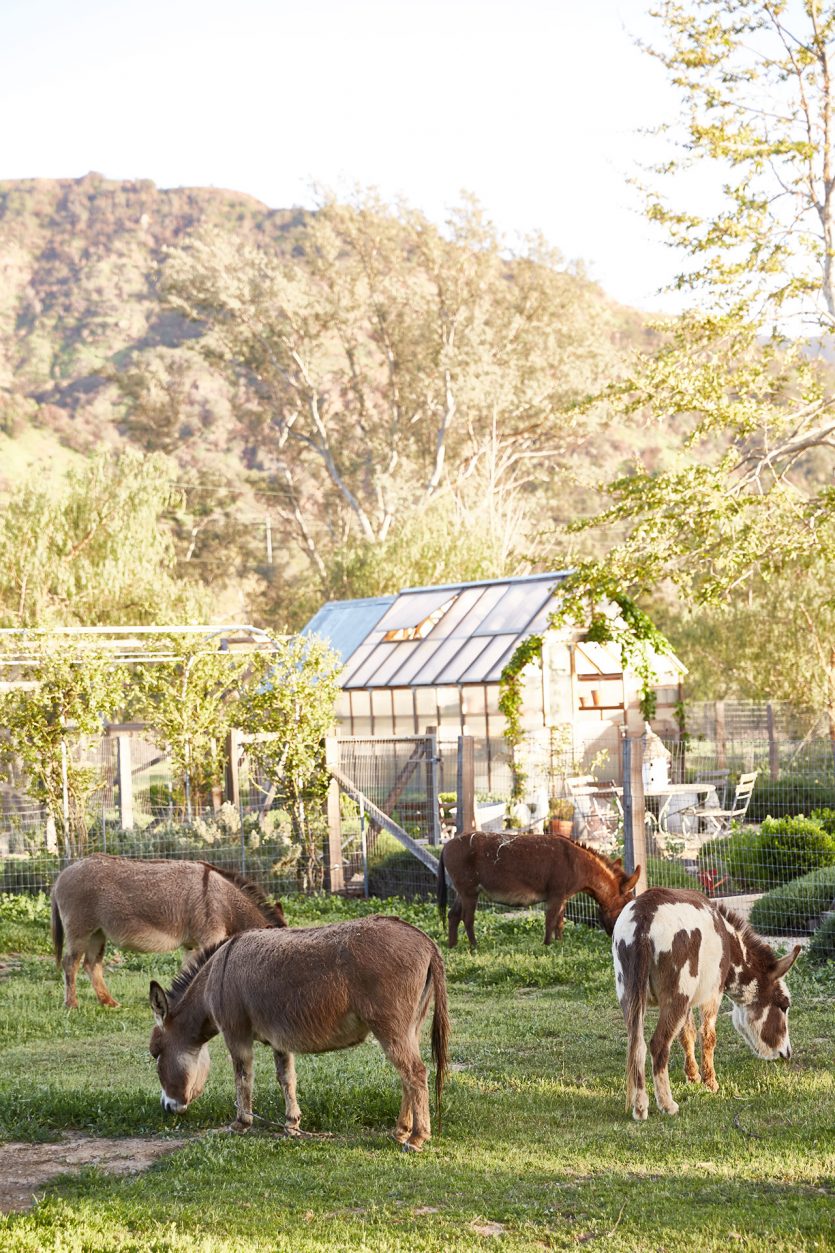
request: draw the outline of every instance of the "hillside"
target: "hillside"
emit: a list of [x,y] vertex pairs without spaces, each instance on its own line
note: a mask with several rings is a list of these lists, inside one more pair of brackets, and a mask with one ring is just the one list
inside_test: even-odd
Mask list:
[[[82,453],[104,442],[119,443],[119,394],[109,376],[141,354],[160,348],[176,349],[195,334],[182,319],[161,309],[155,288],[165,248],[181,243],[202,226],[220,226],[238,235],[272,240],[298,223],[299,216],[287,211],[272,211],[248,196],[209,189],[160,190],[149,182],[111,182],[94,173],[77,180],[38,180],[0,183],[0,431],[26,449],[24,460],[40,460],[45,443],[30,432],[43,432],[49,444]],[[6,445],[0,469],[2,487],[16,467],[5,460],[12,450]],[[206,443],[225,450],[227,431]]]
[[[151,181],[114,182],[92,173],[78,180],[32,180],[0,183],[0,498],[34,465],[44,476],[57,475],[101,448],[135,446],[172,456],[186,489],[187,515],[174,524],[183,557],[232,612],[263,620],[276,617],[276,605],[304,567],[291,545],[278,545],[274,567],[266,567],[265,518],[273,503],[288,503],[275,479],[276,458],[227,381],[192,350],[200,330],[159,301],[159,278],[168,248],[186,243],[207,227],[220,234],[233,250],[247,243],[275,244],[284,255],[302,251],[309,217],[300,210],[272,210],[243,194],[212,189],[158,189]],[[617,307],[581,276],[566,275],[564,282],[581,297],[587,324],[595,327],[596,342],[575,353],[588,379],[612,368],[621,353],[647,335],[643,315]],[[572,474],[595,476],[633,453],[639,434],[609,431],[603,444],[578,443]],[[571,516],[578,504],[548,490],[545,494],[551,516]],[[293,621],[303,610],[281,608],[281,621]],[[316,489],[312,482],[302,482],[309,499]],[[313,608],[322,596],[307,588]],[[544,479],[530,490],[551,488]]]

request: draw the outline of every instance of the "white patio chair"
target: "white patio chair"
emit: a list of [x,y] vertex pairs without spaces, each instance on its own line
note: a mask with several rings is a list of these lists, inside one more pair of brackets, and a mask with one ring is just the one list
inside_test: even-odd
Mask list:
[[750,773],[741,774],[737,783],[733,800],[729,808],[694,807],[682,813],[683,820],[694,821],[704,835],[711,838],[729,834],[733,823],[740,823],[744,821],[759,772],[755,771]]

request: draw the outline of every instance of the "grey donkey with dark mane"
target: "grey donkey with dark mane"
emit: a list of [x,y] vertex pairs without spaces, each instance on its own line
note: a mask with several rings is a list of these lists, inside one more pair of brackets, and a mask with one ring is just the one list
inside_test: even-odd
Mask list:
[[156,1021],[149,1044],[162,1086],[161,1101],[165,1111],[181,1113],[204,1091],[210,1064],[207,1042],[221,1031],[235,1069],[237,1117],[232,1130],[245,1131],[252,1125],[253,1047],[255,1040],[271,1047],[285,1104],[287,1134],[299,1136],[301,1112],[297,1101],[294,1054],[327,1052],[356,1046],[372,1033],[401,1077],[402,1098],[394,1136],[406,1149],[419,1150],[430,1135],[427,1071],[420,1054],[420,1030],[434,998],[431,1036],[438,1123],[440,1131],[442,1087],[448,1064],[449,1025],[444,965],[438,946],[424,933],[394,916],[376,916],[340,923],[279,931],[249,931],[203,952],[180,974],[167,994],[156,981],[150,984],[150,1001]]
[[280,903],[270,904],[262,890],[239,875],[202,861],[129,859],[98,853],[67,866],[59,875],[52,889],[52,934],[56,963],[64,971],[66,1008],[77,1008],[76,976],[83,959],[96,995],[102,1005],[117,1006],[104,981],[103,958],[107,941],[139,952],[168,952],[182,946],[190,953],[247,929],[287,926]]

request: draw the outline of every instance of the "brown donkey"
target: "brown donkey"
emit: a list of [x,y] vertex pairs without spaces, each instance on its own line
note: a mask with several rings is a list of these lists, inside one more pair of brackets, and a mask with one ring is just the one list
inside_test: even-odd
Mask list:
[[280,903],[270,905],[261,889],[235,873],[200,861],[131,859],[96,854],[69,865],[59,875],[52,889],[52,934],[56,963],[64,971],[66,1007],[77,1008],[76,978],[82,959],[99,1002],[108,1006],[117,1006],[104,981],[103,958],[107,939],[118,946],[142,952],[169,952],[181,946],[193,951],[247,929],[287,926]]
[[161,1102],[167,1112],[182,1112],[203,1092],[209,1071],[208,1040],[222,1032],[234,1066],[237,1112],[233,1130],[245,1130],[252,1125],[253,1043],[257,1040],[273,1048],[277,1078],[284,1094],[287,1134],[299,1134],[301,1112],[296,1098],[295,1053],[318,1053],[352,1047],[373,1034],[401,1076],[402,1099],[394,1136],[406,1148],[418,1150],[430,1136],[427,1072],[419,1048],[420,1030],[433,997],[432,1052],[436,1070],[436,1101],[440,1131],[442,1087],[447,1066],[449,1025],[443,960],[437,945],[420,930],[395,917],[375,916],[311,928],[247,932],[202,953],[180,974],[167,994],[156,981],[150,984],[150,1002],[157,1022],[149,1041],[162,1088]]
[[602,924],[610,935],[617,916],[627,903],[640,874],[640,866],[629,876],[619,859],[614,861],[566,837],[546,835],[475,832],[452,838],[443,847],[439,860],[437,894],[442,921],[446,915],[448,875],[457,893],[457,899],[449,911],[448,941],[450,948],[456,946],[459,926],[462,920],[471,945],[475,948],[474,917],[479,891],[499,903],[523,906],[546,901],[545,945],[562,936],[565,904],[570,897],[582,891],[589,893],[598,904]]

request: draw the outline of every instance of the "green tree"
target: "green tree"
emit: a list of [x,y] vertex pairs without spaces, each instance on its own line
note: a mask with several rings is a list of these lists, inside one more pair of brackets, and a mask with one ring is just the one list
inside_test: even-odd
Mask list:
[[220,651],[218,639],[210,636],[162,635],[155,641],[164,648],[170,659],[146,664],[137,668],[133,681],[132,703],[134,708],[148,722],[155,739],[170,752],[173,794],[187,820],[191,820],[195,812],[209,803],[222,786],[225,761],[225,740],[228,732],[236,723],[239,707],[236,703],[248,681],[254,681],[255,672],[253,655]]
[[270,465],[284,498],[280,518],[287,544],[295,544],[326,589],[332,562],[344,562],[345,548],[383,545],[402,523],[447,491],[472,504],[468,491],[478,481],[496,491],[525,493],[547,482],[587,436],[592,419],[570,402],[601,384],[616,357],[610,341],[615,317],[597,292],[536,239],[522,255],[512,256],[477,206],[469,203],[440,230],[406,205],[393,210],[370,196],[348,205],[328,200],[309,218],[292,254],[275,247],[253,247],[210,233],[169,257],[162,287],[171,307],[201,325],[201,351],[232,381],[242,417],[258,434],[260,456]]
[[273,653],[258,655],[263,674],[262,683],[248,686],[236,710],[240,727],[254,738],[247,745],[247,758],[265,777],[290,815],[295,839],[302,849],[301,869],[305,888],[321,889],[323,881],[322,846],[324,831],[322,812],[328,781],[324,757],[324,741],[333,724],[335,703],[339,690],[340,660],[324,642],[314,637],[294,637],[285,641],[275,640]]
[[11,495],[0,516],[0,624],[14,628],[78,624],[146,623],[195,614],[199,604],[197,589],[174,578],[175,548],[164,516],[176,499],[171,465],[165,457],[127,452],[120,455],[100,454],[81,467],[70,470],[64,481],[55,486],[34,473]]
[[[695,166],[713,176],[715,196],[708,211],[682,210],[651,192],[648,210],[688,259],[676,283],[697,299],[693,309],[663,329],[659,348],[639,357],[632,374],[608,394],[624,416],[662,432],[673,428],[685,437],[681,449],[607,484],[609,502],[592,522],[618,537],[604,561],[584,562],[575,580],[576,606],[588,608],[625,589],[644,597],[671,583],[675,596],[685,604],[717,606],[755,588],[759,596],[809,574],[816,582],[804,608],[819,633],[832,608],[831,572],[835,549],[832,474],[835,439],[835,388],[830,364],[835,308],[832,267],[832,87],[830,70],[835,24],[832,6],[810,0],[790,5],[779,0],[672,0],[659,6],[660,42],[651,49],[681,93],[681,118],[669,129],[681,155],[656,170],[657,182],[678,192],[682,172]],[[827,703],[835,741],[835,653],[827,650]],[[808,649],[785,662],[808,665],[814,653]]]
[[106,653],[87,641],[39,633],[14,637],[4,646],[8,661],[16,663],[6,672],[14,675],[19,684],[0,693],[0,721],[5,733],[0,748],[0,761],[8,775],[15,761],[22,763],[26,790],[55,821],[62,849],[70,856],[83,855],[87,834],[87,808],[90,797],[103,782],[99,770],[82,762],[84,744],[101,736],[103,720],[114,718],[121,705],[124,692],[124,672]]

